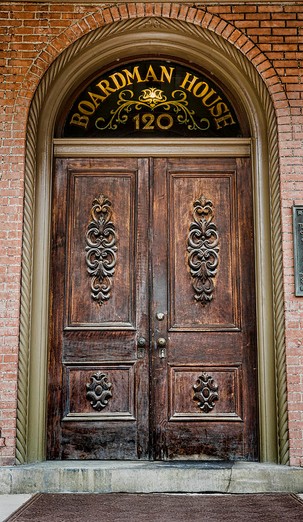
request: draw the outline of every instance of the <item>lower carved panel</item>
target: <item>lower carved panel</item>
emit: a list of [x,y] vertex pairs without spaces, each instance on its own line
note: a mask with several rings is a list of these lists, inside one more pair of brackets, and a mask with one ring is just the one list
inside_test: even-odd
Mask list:
[[101,372],[97,372],[90,376],[90,383],[86,384],[87,394],[86,392],[86,397],[90,402],[91,406],[97,411],[100,411],[107,406],[109,400],[112,396],[111,390],[112,384],[108,380],[106,374]]
[[169,367],[170,375],[170,421],[192,421],[196,422],[217,421],[242,421],[241,400],[241,364],[233,366],[214,366],[206,365],[196,366],[187,365]]
[[89,421],[104,420],[108,421],[127,420],[135,420],[134,402],[134,362],[129,363],[107,363],[102,365],[95,363],[88,363],[84,365],[79,363],[69,364],[65,365],[67,387],[66,394],[66,405],[64,421]]
[[212,411],[215,406],[215,401],[219,401],[218,387],[211,376],[206,373],[202,373],[196,382],[193,387],[195,393],[193,399],[198,401],[198,405],[201,410],[205,413]]

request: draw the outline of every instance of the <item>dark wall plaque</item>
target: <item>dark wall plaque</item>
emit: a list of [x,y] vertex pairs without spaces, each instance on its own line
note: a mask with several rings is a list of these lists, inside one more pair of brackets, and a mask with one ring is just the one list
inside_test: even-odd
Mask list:
[[294,260],[295,282],[295,296],[303,296],[303,205],[293,205],[293,224],[294,246]]

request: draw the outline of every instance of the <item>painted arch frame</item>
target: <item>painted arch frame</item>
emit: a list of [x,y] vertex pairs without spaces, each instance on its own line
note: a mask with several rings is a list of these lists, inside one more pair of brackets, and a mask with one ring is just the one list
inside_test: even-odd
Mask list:
[[45,460],[48,319],[51,184],[53,135],[58,110],[76,86],[101,66],[122,58],[135,56],[138,48],[150,54],[165,50],[169,55],[189,59],[197,63],[203,59],[204,66],[209,66],[217,77],[231,89],[237,89],[248,118],[251,130],[254,197],[255,231],[256,294],[257,300],[260,450],[261,461],[288,464],[288,434],[283,292],[279,163],[276,117],[270,96],[259,74],[241,52],[215,33],[189,23],[161,18],[139,18],[111,24],[88,33],[65,50],[55,61],[45,74],[34,96],[29,115],[27,136],[22,270],[18,400],[17,407],[17,463],[33,462]]

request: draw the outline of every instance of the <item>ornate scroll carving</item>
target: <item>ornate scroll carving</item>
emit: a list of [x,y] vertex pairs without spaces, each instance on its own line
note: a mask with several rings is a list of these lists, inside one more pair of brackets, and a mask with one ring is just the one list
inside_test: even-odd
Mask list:
[[111,203],[105,195],[101,194],[99,197],[94,199],[92,204],[91,215],[92,220],[87,227],[86,238],[86,257],[87,271],[92,278],[91,283],[91,295],[93,299],[97,301],[100,306],[110,298],[110,293],[112,285],[111,279],[115,273],[116,259],[116,237],[115,226],[111,220],[112,211],[111,208]]
[[107,405],[109,400],[112,396],[111,389],[112,385],[109,381],[105,373],[97,372],[90,377],[91,382],[86,385],[87,392],[86,397],[90,402],[90,403],[95,410],[100,411]]
[[215,405],[215,401],[219,400],[218,391],[218,387],[212,377],[206,373],[202,373],[193,386],[195,392],[193,400],[199,401],[198,407],[205,413],[209,412],[213,409]]
[[205,305],[213,299],[214,282],[213,280],[217,273],[219,247],[218,249],[218,234],[216,225],[212,222],[213,216],[213,203],[203,195],[193,203],[194,210],[193,213],[194,221],[190,225],[188,240],[188,262],[193,280],[192,284],[195,291],[195,299]]
[[210,121],[206,118],[199,119],[200,126],[195,117],[195,111],[188,108],[187,95],[181,89],[174,90],[171,94],[171,99],[168,100],[164,93],[164,91],[154,87],[150,87],[142,90],[140,95],[137,99],[133,99],[134,93],[128,89],[121,91],[118,98],[117,109],[112,109],[111,112],[112,115],[107,124],[104,117],[100,117],[96,120],[95,125],[97,129],[102,130],[110,129],[111,130],[116,130],[119,124],[127,124],[129,115],[134,108],[138,111],[149,109],[153,111],[155,107],[159,108],[162,107],[164,112],[171,111],[177,114],[176,118],[179,125],[186,125],[187,129],[191,131],[196,130],[207,131],[210,126]]

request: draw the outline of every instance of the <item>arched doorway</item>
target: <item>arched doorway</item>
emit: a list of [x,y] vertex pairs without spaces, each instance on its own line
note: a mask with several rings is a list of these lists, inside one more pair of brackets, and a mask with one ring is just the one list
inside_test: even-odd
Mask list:
[[[272,405],[275,404],[274,345],[271,256],[270,251],[270,218],[268,209],[269,193],[268,162],[266,128],[266,112],[260,104],[254,84],[234,61],[223,56],[219,48],[212,48],[211,58],[209,52],[209,43],[199,35],[179,34],[171,27],[168,31],[165,23],[162,30],[157,26],[157,33],[139,22],[135,30],[133,23],[128,33],[125,23],[122,32],[107,40],[105,31],[102,47],[99,42],[73,57],[69,64],[64,66],[64,75],[56,76],[56,83],[44,93],[44,102],[40,117],[40,144],[38,148],[38,176],[36,184],[36,245],[34,260],[34,288],[32,297],[33,309],[40,312],[32,315],[31,331],[35,333],[31,345],[32,360],[30,369],[31,379],[28,408],[29,414],[29,428],[24,446],[20,436],[20,448],[26,446],[27,460],[35,460],[45,455],[45,433],[44,429],[45,403],[37,405],[33,394],[38,379],[41,393],[43,397],[47,386],[45,380],[48,313],[46,284],[48,269],[48,242],[50,226],[49,220],[45,216],[45,205],[49,203],[52,157],[50,139],[53,133],[53,128],[58,109],[67,100],[75,85],[75,71],[77,71],[77,83],[79,84],[100,67],[124,56],[129,58],[136,56],[138,41],[145,42],[147,52],[157,54],[162,50],[164,41],[169,55],[200,64],[202,59],[204,68],[213,72],[230,91],[237,91],[248,117],[252,137],[255,223],[255,233],[256,245],[255,252],[256,266],[258,359],[259,365],[260,442],[262,460],[276,461],[276,416]],[[45,241],[43,250],[37,247],[42,237]],[[41,294],[41,283],[43,279],[44,289]],[[39,368],[38,376],[33,367]],[[44,218],[39,225],[39,216]],[[103,53],[98,53],[99,45]]]
[[[101,71],[67,102],[68,110],[60,109],[54,151],[56,158],[53,181],[49,382],[49,425],[48,458],[200,459],[256,460],[258,455],[257,370],[252,191],[248,127],[243,107],[216,82],[200,70],[167,56],[155,59],[151,56]],[[218,150],[214,154],[206,148],[204,139]],[[94,158],[88,150],[93,138],[95,148]]]

